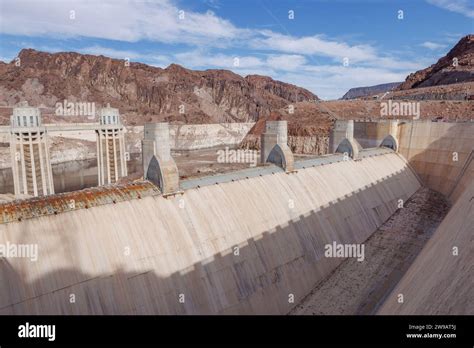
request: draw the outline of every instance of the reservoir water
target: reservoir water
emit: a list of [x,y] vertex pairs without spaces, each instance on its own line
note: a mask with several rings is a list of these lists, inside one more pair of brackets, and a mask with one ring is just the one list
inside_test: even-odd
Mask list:
[[[172,151],[172,155],[177,164],[181,179],[192,177],[207,175],[215,173],[225,172],[231,170],[249,168],[249,163],[219,163],[218,158],[219,150],[225,149],[225,145],[211,148],[195,150],[179,151]],[[53,179],[56,193],[68,192],[96,186],[98,185],[97,168],[97,159],[90,159],[88,160],[72,161],[55,164],[52,165]],[[10,193],[14,193],[13,177],[11,168],[0,169],[0,194]],[[132,175],[138,173],[142,174],[142,158],[140,153],[132,154],[130,159],[127,163],[128,175]],[[232,150],[235,147],[227,147]]]
[[[97,159],[88,159],[90,160],[72,161],[55,164],[52,165],[53,179],[54,183],[55,193],[68,192],[96,186],[98,185],[97,166]],[[5,169],[0,169],[0,194],[10,193],[14,192],[12,168],[7,168]],[[132,156],[130,160],[127,164],[129,174],[133,174],[141,169],[141,156],[137,155],[138,156]]]

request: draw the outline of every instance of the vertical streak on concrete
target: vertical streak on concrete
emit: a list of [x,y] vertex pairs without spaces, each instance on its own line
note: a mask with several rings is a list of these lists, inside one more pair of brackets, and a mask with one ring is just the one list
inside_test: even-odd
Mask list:
[[30,156],[31,164],[32,180],[33,196],[38,196],[37,182],[35,162],[35,154],[33,144],[33,139],[32,132],[29,132],[29,140]]
[[96,143],[97,163],[98,181],[98,185],[99,187],[102,183],[103,177],[102,173],[103,167],[101,163],[102,158],[101,149],[101,143],[100,130],[96,130]]
[[117,155],[116,136],[116,131],[114,130],[113,129],[112,134],[113,149],[114,159],[114,182],[118,181],[118,176],[119,172],[118,171],[117,159]]
[[412,145],[413,135],[414,120],[411,120],[410,130],[409,143],[407,150],[407,155],[406,159],[409,160],[410,158],[410,150]]
[[127,176],[127,168],[126,164],[127,162],[125,148],[124,137],[120,137],[119,135],[119,144],[120,154],[119,154],[121,169],[121,176]]
[[[44,158],[43,149],[42,150],[41,138],[40,140],[41,135],[39,133],[38,136],[38,147],[40,159],[40,170],[41,176],[43,179],[45,177],[45,173],[44,166],[42,158]],[[42,180],[42,189],[43,195],[47,194],[47,185],[46,180]]]
[[22,169],[22,175],[23,189],[23,193],[26,194],[28,193],[27,181],[26,166],[25,160],[24,149],[23,135],[20,133],[20,157]]
[[49,181],[49,194],[54,194],[54,184],[52,170],[50,157],[49,150],[49,137],[46,129],[44,132],[44,141],[43,141],[46,166],[47,176],[49,178],[48,183]]
[[98,184],[100,185],[104,185],[105,183],[106,178],[105,177],[105,168],[106,166],[104,162],[105,161],[104,154],[105,142],[104,138],[105,138],[103,135],[102,130],[99,130],[100,137],[99,140],[100,146],[101,166],[101,179],[102,179],[101,183]]
[[105,130],[105,143],[106,157],[106,161],[107,179],[107,184],[110,184],[111,182],[110,158],[109,153],[109,131],[107,130]]
[[[17,138],[16,134],[12,133],[10,133],[10,153],[12,161],[12,168],[13,178],[19,178],[20,176],[17,157]],[[20,193],[20,184],[19,180],[14,180],[14,191],[15,195],[19,195]]]
[[452,200],[452,197],[454,192],[458,186],[460,181],[464,177],[467,170],[470,166],[474,156],[474,150],[472,150],[468,156],[458,176],[455,180],[453,185],[451,189],[447,195],[450,200]]

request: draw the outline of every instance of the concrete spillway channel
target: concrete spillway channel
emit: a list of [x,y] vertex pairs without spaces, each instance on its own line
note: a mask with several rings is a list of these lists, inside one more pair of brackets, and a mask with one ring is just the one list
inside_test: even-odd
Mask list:
[[[68,210],[68,202],[74,199],[75,207],[81,208],[81,197],[71,198],[75,193],[54,196],[55,202],[47,203],[54,198],[44,198],[47,214],[38,211],[38,203],[31,213],[26,206],[17,220],[0,225],[1,242],[38,244],[39,256],[35,264],[26,259],[10,259],[2,264],[2,276],[10,281],[2,283],[0,313],[91,313],[95,314],[158,313],[287,313],[294,304],[288,301],[289,297],[302,298],[322,279],[342,261],[337,258],[325,258],[323,246],[335,240],[342,243],[361,243],[396,211],[398,199],[407,200],[421,185],[399,155],[388,150],[381,150],[378,155],[374,154],[358,161],[343,161],[337,154],[331,164],[314,165],[291,174],[277,172],[186,189],[183,194],[165,198],[160,195],[141,195],[140,199],[129,199],[120,190],[113,192],[109,188],[98,189],[104,201],[110,195],[124,198],[116,203],[93,206],[93,201],[86,192],[83,199],[89,201],[88,208]],[[68,300],[71,293],[83,300],[71,305]],[[48,212],[50,206],[59,208],[65,204],[64,212]],[[140,190],[151,191],[144,183]],[[11,213],[2,219],[11,219]]]
[[[0,205],[0,244],[38,245],[38,259],[3,257],[0,262],[0,314],[287,314],[341,267],[345,258],[325,257],[325,244],[373,244],[393,217],[396,222],[401,200],[408,206],[420,199],[422,184],[406,159],[411,157],[386,149],[361,150],[357,160],[344,160],[339,154],[295,163],[295,171],[288,174],[275,165],[181,183],[182,193],[164,196],[148,181],[120,186],[109,186]],[[380,281],[367,292],[375,295],[359,302],[355,310],[386,313],[428,313],[432,311],[454,313],[472,310],[472,268],[472,222],[473,166],[460,163],[457,174],[452,173],[453,189],[449,201],[453,206],[412,264],[408,265],[393,283],[383,280],[382,272],[378,273]],[[400,306],[393,302],[399,292],[404,294],[408,305]],[[459,258],[451,258],[453,243],[459,246]],[[461,292],[461,297],[453,301],[449,297],[453,291]],[[423,247],[423,241],[413,247],[416,252]],[[465,278],[459,281],[455,268]],[[415,162],[422,168],[422,156]],[[444,263],[438,264],[435,258],[442,258]],[[445,208],[442,203],[438,208],[444,213]],[[462,136],[451,131],[454,138]]]
[[292,310],[291,314],[317,315],[356,314],[375,314],[413,262],[441,222],[449,209],[449,204],[441,194],[427,188],[420,188],[404,205],[403,209],[397,211],[364,242],[365,247],[364,262],[360,262],[355,258],[348,258],[325,279],[318,284],[315,289]]

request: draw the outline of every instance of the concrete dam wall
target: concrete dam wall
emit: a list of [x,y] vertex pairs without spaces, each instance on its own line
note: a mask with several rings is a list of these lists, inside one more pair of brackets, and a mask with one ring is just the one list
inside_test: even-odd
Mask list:
[[474,122],[458,123],[451,123],[424,121],[415,121],[401,124],[399,127],[399,139],[400,145],[399,152],[408,160],[410,164],[419,175],[426,186],[439,192],[450,198],[456,186],[458,185],[461,174],[474,149]]
[[378,147],[382,142],[387,135],[390,134],[390,120],[380,120],[378,121],[358,121],[354,122],[354,138],[358,141],[360,145],[364,148]]
[[122,188],[106,187],[46,197],[24,202],[14,210],[0,205],[0,243],[38,244],[38,261],[22,258],[4,258],[0,260],[0,314],[285,314],[345,259],[324,257],[324,245],[334,243],[362,243],[396,211],[400,199],[406,201],[421,185],[403,157],[387,150],[357,160],[340,160],[341,156],[328,156],[334,163],[315,165],[300,163],[297,172],[287,173],[281,171],[209,185],[188,188],[181,194],[164,197],[149,183]]
[[[180,151],[185,150],[195,150],[209,148],[219,146],[238,146],[255,123],[250,122],[248,123],[223,123],[219,124],[175,125],[171,124],[169,127],[170,135],[170,145],[171,149]],[[130,152],[141,153],[141,141],[143,137],[144,126],[134,126],[132,127],[127,127],[126,140],[130,147]]]
[[[253,126],[254,122],[246,123],[234,123],[204,124],[170,125],[170,138],[172,150],[191,150],[218,146],[223,145],[238,145]],[[50,136],[58,136],[82,140],[96,141],[96,135],[94,130],[79,130],[75,131],[70,129],[65,130],[54,130],[50,132]],[[127,137],[131,143],[137,138],[139,143],[143,137],[143,126],[127,126],[126,131]],[[9,135],[6,133],[0,133],[0,142],[9,142]],[[55,127],[55,124],[50,125]]]

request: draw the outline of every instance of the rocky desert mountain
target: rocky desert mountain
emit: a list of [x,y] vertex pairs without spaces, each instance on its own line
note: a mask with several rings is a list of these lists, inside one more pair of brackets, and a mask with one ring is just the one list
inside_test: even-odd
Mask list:
[[436,63],[425,69],[421,70],[409,75],[406,79],[397,89],[402,90],[407,90],[415,88],[455,84],[465,82],[474,82],[474,35],[471,34],[464,37],[443,57],[439,59]]
[[19,66],[14,62],[0,65],[0,106],[13,106],[25,99],[31,105],[37,105],[47,108],[53,108],[56,103],[64,100],[82,102],[94,102],[100,106],[109,103],[126,115],[125,122],[129,124],[142,124],[146,122],[162,120],[189,123],[206,123],[255,121],[262,116],[268,116],[271,110],[281,108],[291,103],[318,100],[317,96],[305,89],[263,76],[251,75],[244,78],[230,71],[220,70],[193,71],[174,64],[164,69],[139,63],[132,63],[102,56],[84,55],[77,53],[58,53],[52,54],[24,48],[19,54]]
[[353,99],[357,98],[370,96],[376,94],[384,93],[393,90],[401,84],[401,82],[394,82],[390,83],[382,84],[372,86],[362,87],[351,88],[341,99],[345,100],[349,99]]
[[404,82],[396,84],[385,84],[368,87],[351,88],[341,99],[343,100],[352,99],[364,99],[368,100],[381,98],[386,99],[432,100],[472,100],[474,93],[474,35],[471,34],[464,37],[444,56],[438,60],[436,64],[408,75]]

